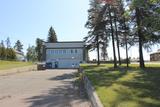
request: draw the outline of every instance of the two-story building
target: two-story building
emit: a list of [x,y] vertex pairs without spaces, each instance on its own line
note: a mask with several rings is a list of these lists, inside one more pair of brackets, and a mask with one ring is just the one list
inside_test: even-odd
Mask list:
[[52,64],[52,68],[78,68],[80,63],[82,63],[86,61],[87,59],[87,53],[85,49],[85,43],[81,41],[78,41],[74,42],[64,42],[50,43],[46,42],[44,45],[43,59],[44,59],[46,63],[50,63]]

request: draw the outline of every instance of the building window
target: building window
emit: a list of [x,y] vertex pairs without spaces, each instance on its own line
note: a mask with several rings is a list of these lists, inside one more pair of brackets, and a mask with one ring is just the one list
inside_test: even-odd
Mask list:
[[63,50],[63,54],[66,54],[66,50]]
[[62,50],[59,50],[59,54],[62,54]]
[[76,48],[75,53],[77,53],[77,49]]
[[71,50],[71,55],[73,52],[73,50]]
[[54,54],[54,50],[53,51],[52,49],[51,54]]

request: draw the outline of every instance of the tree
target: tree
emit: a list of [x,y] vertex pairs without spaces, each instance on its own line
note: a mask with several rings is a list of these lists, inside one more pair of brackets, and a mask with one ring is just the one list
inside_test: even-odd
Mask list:
[[145,67],[144,63],[143,52],[143,48],[150,48],[150,46],[152,46],[158,43],[160,43],[160,28],[157,26],[160,26],[160,9],[159,0],[131,0],[130,9],[130,13],[131,18],[132,26],[134,26],[133,30],[131,31],[135,32],[135,37],[134,37],[136,42],[134,42],[139,44],[139,51],[140,63],[139,63],[141,68],[143,68]]
[[5,52],[6,50],[6,56],[7,60],[16,60],[16,55],[15,51],[11,48],[6,48]]
[[46,41],[53,43],[57,42],[57,36],[55,31],[52,26],[51,26],[48,33],[48,40]]
[[97,56],[98,62],[97,60],[97,65],[100,65],[100,48],[101,44],[103,48],[103,52],[105,51],[104,47],[106,47],[102,45],[104,45],[109,46],[105,44],[109,43],[108,42],[108,39],[103,39],[106,38],[107,38],[108,34],[106,31],[105,24],[106,22],[102,19],[104,19],[104,15],[106,8],[101,5],[101,3],[96,0],[91,0],[90,3],[90,9],[88,11],[88,21],[86,23],[85,27],[91,30],[88,32],[88,36],[87,36],[84,38],[91,50],[97,49]]
[[21,40],[17,40],[17,42],[15,44],[14,49],[20,52],[22,52],[23,48],[23,46],[21,42],[19,41]]
[[35,51],[36,49],[37,57],[38,61],[42,61],[42,56],[43,44],[43,40],[38,38],[36,40],[36,46]]
[[113,50],[114,64],[114,68],[118,67],[117,66],[117,60],[116,55],[115,46],[114,33],[113,24],[111,12],[111,7],[112,6],[108,5],[108,11],[110,22],[111,33],[112,41]]
[[[127,22],[128,17],[127,13],[128,15],[127,11],[125,12],[124,0],[120,0],[117,4],[118,4],[116,7],[115,12],[116,12],[114,16],[115,16],[115,23],[116,35],[117,45],[118,53],[119,61],[119,65],[121,65],[120,56],[120,52],[119,45],[122,45],[120,46],[125,47],[126,51],[126,59],[127,67],[129,67],[129,63],[128,52],[128,43],[129,39],[128,41],[129,35],[129,28]],[[117,28],[116,26],[117,23]]]
[[6,42],[6,48],[11,48],[11,44],[10,39],[8,36],[5,42]]
[[101,56],[104,61],[106,61],[108,58],[108,54],[107,50],[108,44],[105,43],[107,42],[103,42],[103,45],[101,47]]
[[31,62],[37,61],[37,54],[34,46],[29,46],[27,50],[27,52],[26,56],[28,61],[33,61]]
[[6,53],[4,44],[3,39],[0,44],[0,59],[4,60],[6,57]]
[[[3,40],[2,39],[0,46],[0,59],[3,60],[16,60],[16,55],[15,51],[11,48],[9,44],[11,42],[8,42],[8,43],[7,47],[9,48],[5,48]],[[10,41],[9,40],[8,38],[7,41]],[[7,43],[7,42],[6,41],[6,43]]]
[[115,32],[117,44],[118,57],[119,61],[119,65],[121,65],[120,51],[120,49],[119,44],[120,46],[119,41],[118,28],[117,23],[118,21],[117,12],[118,11],[114,10],[114,20]]

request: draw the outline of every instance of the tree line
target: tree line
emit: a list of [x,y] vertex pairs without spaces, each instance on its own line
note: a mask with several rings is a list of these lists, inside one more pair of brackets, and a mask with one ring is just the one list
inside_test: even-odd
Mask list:
[[[5,41],[3,40],[1,40],[0,45],[0,60],[17,60],[16,54],[18,53],[22,53],[23,55],[23,45],[20,40],[17,40],[14,46],[12,48],[9,36]],[[41,61],[43,60],[42,56],[43,52],[43,44],[45,41],[43,39],[37,38],[35,42],[36,42],[36,46],[32,45],[34,46],[29,46],[27,49],[26,57],[25,55],[24,55],[27,60],[27,61],[31,61],[33,62],[37,61]],[[57,36],[55,31],[52,26],[51,26],[48,32],[47,42],[57,42]]]
[[[121,56],[120,47],[124,47],[126,51],[126,56],[127,68],[129,65],[129,60],[128,55],[129,47],[133,46],[138,45],[139,49],[139,65],[142,69],[143,68],[145,67],[143,55],[143,49],[151,49],[152,46],[160,43],[160,0],[90,0],[90,7],[88,11],[88,20],[85,25],[85,27],[89,29],[88,35],[84,39],[87,44],[87,49],[92,51],[96,49],[97,51],[97,60],[98,58],[97,64],[100,65],[100,50],[101,50],[104,60],[107,55],[107,50],[106,48],[109,46],[109,42],[111,41],[113,49],[113,53],[114,65],[115,69],[118,65],[121,65]],[[118,53],[118,57],[117,59],[116,52]]]
[[22,52],[23,48],[23,46],[21,42],[19,41],[21,40],[17,40],[13,48],[11,45],[10,38],[9,37],[4,41],[5,40],[1,40],[0,47],[0,60],[17,60],[16,54],[16,50],[18,52]]

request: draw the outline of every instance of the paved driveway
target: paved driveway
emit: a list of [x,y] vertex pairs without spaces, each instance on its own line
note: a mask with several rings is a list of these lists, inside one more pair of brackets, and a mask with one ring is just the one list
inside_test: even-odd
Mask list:
[[21,73],[12,75],[4,76],[0,76],[0,107],[89,107],[89,105],[88,101],[84,98],[79,96],[77,89],[73,86],[74,76],[73,74],[77,71],[75,70],[50,70],[46,71],[37,71]]

